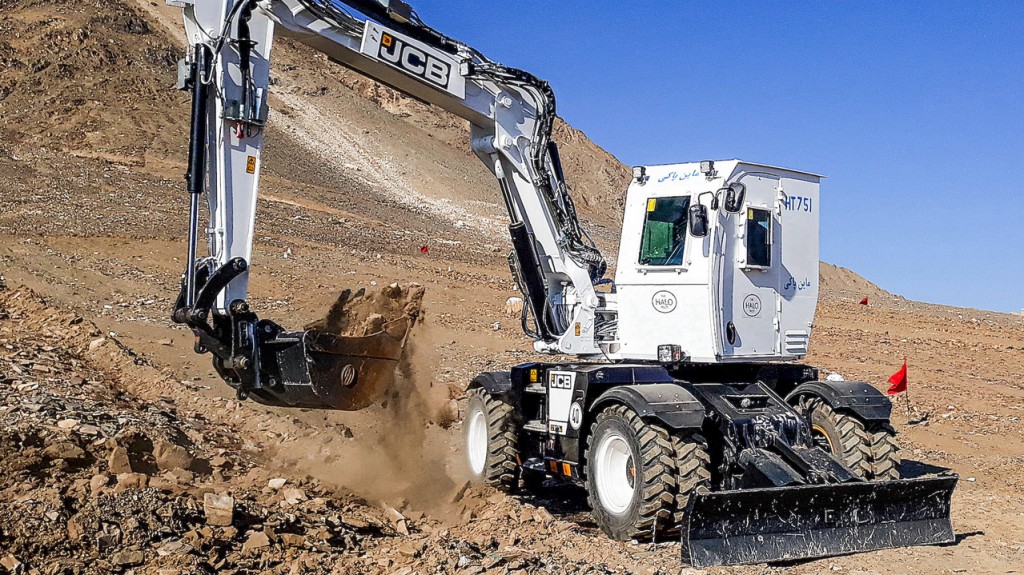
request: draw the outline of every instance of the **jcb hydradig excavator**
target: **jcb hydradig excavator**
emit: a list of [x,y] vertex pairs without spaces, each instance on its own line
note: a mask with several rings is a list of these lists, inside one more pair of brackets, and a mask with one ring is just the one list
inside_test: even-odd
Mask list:
[[[596,522],[614,539],[649,539],[680,530],[684,560],[697,566],[809,558],[892,547],[953,542],[949,503],[957,480],[953,474],[902,480],[889,400],[867,383],[821,380],[815,368],[797,363],[806,353],[818,296],[819,175],[736,160],[636,167],[627,194],[615,282],[603,278],[607,264],[579,223],[551,135],[556,109],[550,85],[528,73],[492,62],[479,52],[428,27],[409,6],[398,0],[167,0],[183,9],[191,48],[180,68],[180,87],[192,93],[191,144],[187,178],[191,201],[187,265],[174,317],[196,332],[196,351],[212,353],[217,370],[239,395],[273,406],[355,410],[373,401],[401,354],[405,330],[388,330],[366,338],[344,338],[316,331],[292,332],[256,316],[245,302],[268,97],[272,39],[276,31],[325,53],[332,60],[470,122],[472,150],[494,174],[510,220],[510,267],[524,297],[522,325],[538,352],[575,358],[516,366],[507,371],[481,374],[470,383],[465,425],[469,466],[479,480],[506,490],[555,478],[586,486]],[[199,207],[204,192],[210,205],[209,256],[197,258]]]

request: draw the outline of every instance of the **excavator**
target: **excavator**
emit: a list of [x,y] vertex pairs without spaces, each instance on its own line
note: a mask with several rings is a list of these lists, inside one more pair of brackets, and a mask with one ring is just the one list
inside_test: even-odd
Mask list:
[[[190,200],[187,262],[173,318],[196,333],[195,351],[212,355],[216,370],[240,397],[277,407],[353,410],[372,404],[387,388],[411,326],[391,324],[370,335],[349,337],[312,328],[294,332],[258,316],[246,301],[263,145],[268,122],[272,39],[278,33],[313,48],[334,62],[469,122],[471,149],[494,176],[509,219],[510,269],[523,295],[522,328],[548,360],[481,374],[470,382],[464,421],[467,463],[475,479],[503,490],[541,489],[561,481],[584,487],[597,526],[616,540],[654,540],[672,533],[681,540],[681,560],[696,567],[798,560],[905,546],[954,543],[950,511],[957,476],[948,472],[903,479],[889,399],[868,383],[821,378],[818,369],[800,362],[807,353],[818,296],[819,174],[737,160],[637,166],[628,185],[615,279],[605,278],[608,265],[578,219],[552,133],[557,110],[551,85],[527,72],[505,66],[430,27],[402,0],[166,0],[182,9],[190,49],[179,67],[179,88],[192,94],[191,133],[186,181]],[[205,196],[209,209],[208,256],[198,256],[200,204]]]

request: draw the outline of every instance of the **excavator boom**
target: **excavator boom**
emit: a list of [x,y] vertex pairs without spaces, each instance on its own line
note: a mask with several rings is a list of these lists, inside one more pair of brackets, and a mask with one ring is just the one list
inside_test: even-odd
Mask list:
[[[523,324],[539,351],[598,355],[592,332],[597,301],[593,284],[605,271],[605,262],[581,227],[566,186],[551,133],[555,115],[555,97],[548,84],[527,73],[492,62],[478,52],[425,26],[408,5],[400,2],[291,0],[168,0],[183,9],[191,50],[180,69],[180,88],[192,92],[191,145],[187,178],[190,201],[188,261],[174,318],[195,330],[198,350],[212,352],[219,373],[242,394],[272,405],[358,409],[384,392],[409,331],[373,334],[362,339],[340,338],[318,331],[290,332],[272,322],[259,319],[246,303],[264,134],[267,125],[270,63],[275,32],[288,35],[328,55],[331,59],[470,121],[473,151],[496,176],[509,219],[515,252],[509,258],[526,299]],[[199,206],[205,192],[210,208],[209,256],[197,257]],[[581,330],[569,330],[570,325],[587,326]]]

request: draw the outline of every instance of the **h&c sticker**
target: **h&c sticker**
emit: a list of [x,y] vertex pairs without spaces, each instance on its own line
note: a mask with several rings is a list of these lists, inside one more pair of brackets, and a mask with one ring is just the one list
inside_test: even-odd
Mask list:
[[255,174],[257,160],[255,156],[248,156],[246,172],[249,174]]

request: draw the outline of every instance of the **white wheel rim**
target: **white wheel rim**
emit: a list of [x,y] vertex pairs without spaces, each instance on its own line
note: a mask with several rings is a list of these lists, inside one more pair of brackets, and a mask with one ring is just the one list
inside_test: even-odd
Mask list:
[[613,514],[621,515],[629,508],[634,496],[635,469],[629,444],[621,434],[611,431],[602,438],[597,447],[596,454],[596,483],[599,500],[606,510]]
[[488,438],[486,417],[482,409],[476,408],[470,415],[468,424],[467,443],[468,457],[471,470],[475,475],[482,475],[484,471],[488,450]]

